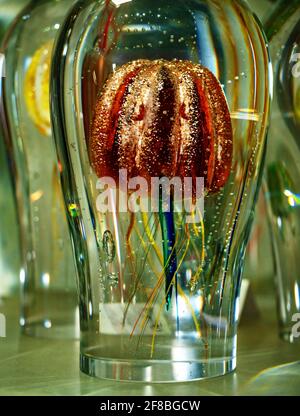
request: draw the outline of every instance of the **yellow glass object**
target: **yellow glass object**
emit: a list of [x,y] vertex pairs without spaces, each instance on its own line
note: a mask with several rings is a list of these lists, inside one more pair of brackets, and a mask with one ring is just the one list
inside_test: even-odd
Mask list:
[[41,133],[46,136],[49,136],[51,132],[50,119],[49,88],[51,57],[53,45],[53,41],[49,41],[36,51],[33,56],[26,73],[24,90],[26,103],[28,112],[32,120]]

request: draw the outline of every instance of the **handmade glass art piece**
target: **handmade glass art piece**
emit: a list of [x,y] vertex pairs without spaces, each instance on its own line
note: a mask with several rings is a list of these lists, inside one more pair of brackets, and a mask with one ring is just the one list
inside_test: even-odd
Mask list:
[[244,254],[261,173],[269,106],[269,61],[263,33],[249,10],[240,1],[161,1],[133,0],[119,1],[85,2],[74,8],[59,37],[52,64],[52,118],[63,185],[77,263],[81,325],[81,369],[88,374],[104,378],[150,381],[180,381],[223,375],[236,367],[236,338],[239,292]]

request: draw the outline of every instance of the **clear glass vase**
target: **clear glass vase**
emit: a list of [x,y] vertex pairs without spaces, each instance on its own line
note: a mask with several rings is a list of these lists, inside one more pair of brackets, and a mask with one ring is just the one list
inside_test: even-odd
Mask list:
[[[236,367],[238,301],[244,254],[261,173],[269,106],[269,60],[263,33],[247,7],[239,1],[174,1],[143,0],[119,1],[79,2],[65,24],[58,39],[52,66],[52,106],[53,126],[62,173],[62,181],[77,262],[79,282],[81,337],[81,370],[89,375],[110,379],[142,381],[183,381],[223,375]],[[168,180],[175,180],[174,186],[165,188]]]
[[267,186],[267,197],[275,263],[275,271],[277,294],[277,300],[280,336],[287,341],[295,342],[300,340],[299,324],[300,320],[300,280],[299,263],[300,235],[300,186],[298,182],[300,150],[300,144],[299,140],[300,130],[299,100],[300,90],[300,6],[298,1],[290,1],[287,8],[286,2],[282,1],[274,13],[265,24],[267,35],[270,41],[270,51],[274,66],[274,96],[270,129],[270,140],[272,144],[269,148],[267,154],[266,178]]
[[[16,206],[10,171],[10,162],[5,148],[4,139],[4,125],[1,120],[0,127],[0,208],[1,212],[6,214],[0,216],[0,298],[6,298],[16,293],[18,286],[18,281],[20,266],[20,255],[19,232],[18,228]],[[0,5],[0,45],[6,31],[14,18],[28,2],[27,0],[13,1],[5,1],[3,0]],[[0,84],[5,74],[5,63],[4,58],[0,56]]]
[[27,334],[49,337],[72,337],[76,335],[77,310],[74,261],[65,213],[64,204],[59,177],[59,170],[50,123],[49,88],[51,55],[54,41],[61,23],[73,1],[63,0],[54,2],[49,0],[30,3],[18,17],[5,40],[3,50],[7,72],[2,84],[1,97],[4,115],[7,126],[5,130],[8,154],[11,160],[14,184],[18,206],[18,216],[21,232],[22,267],[20,273],[20,280],[22,288],[21,311],[20,323]]

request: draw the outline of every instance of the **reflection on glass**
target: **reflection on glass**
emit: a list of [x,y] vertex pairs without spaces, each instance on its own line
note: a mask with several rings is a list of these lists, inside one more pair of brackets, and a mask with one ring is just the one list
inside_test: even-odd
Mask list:
[[299,396],[300,368],[300,361],[291,363],[267,369],[261,372],[249,382],[246,385],[242,391],[241,389],[241,394],[245,393],[250,396],[262,395],[265,396]]

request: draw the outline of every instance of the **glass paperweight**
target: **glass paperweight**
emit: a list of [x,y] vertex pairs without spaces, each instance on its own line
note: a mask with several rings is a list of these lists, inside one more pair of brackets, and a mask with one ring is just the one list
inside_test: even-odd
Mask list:
[[7,151],[10,157],[18,208],[18,213],[21,235],[22,267],[20,271],[20,280],[22,288],[21,311],[20,321],[25,333],[44,337],[72,337],[76,335],[76,300],[75,269],[59,176],[59,169],[50,124],[49,89],[51,55],[55,37],[62,21],[72,1],[63,0],[55,2],[49,1],[31,2],[17,18],[4,43],[3,50],[7,72],[2,84],[1,99],[7,126],[6,132]]
[[291,1],[287,7],[285,2],[280,3],[276,12],[266,24],[267,35],[270,41],[270,50],[272,59],[274,63],[274,83],[275,87],[270,130],[270,140],[273,144],[269,147],[267,155],[266,179],[268,187],[267,191],[274,256],[275,256],[277,297],[280,336],[284,339],[291,342],[300,341],[300,332],[297,323],[300,319],[300,281],[299,260],[300,238],[300,187],[298,178],[300,173],[299,161],[300,155],[300,114],[299,110],[300,100],[300,6],[298,1]]
[[79,3],[62,29],[56,46],[52,69],[52,111],[54,132],[61,168],[61,174],[79,275],[81,340],[81,370],[89,375],[110,379],[155,382],[192,380],[223,375],[236,368],[238,301],[244,254],[261,173],[269,106],[269,61],[264,36],[256,20],[244,4],[238,1],[113,0]]

